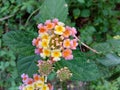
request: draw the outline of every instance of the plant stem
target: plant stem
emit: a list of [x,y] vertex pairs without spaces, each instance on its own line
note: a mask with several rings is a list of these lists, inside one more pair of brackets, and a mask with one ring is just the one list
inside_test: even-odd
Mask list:
[[95,53],[99,54],[101,53],[92,48],[87,45],[81,41],[80,41],[82,45],[89,49]]
[[47,82],[47,76],[44,76],[45,82],[46,84]]
[[65,82],[61,82],[62,84],[62,90],[67,90],[67,83]]
[[27,19],[25,23],[25,25],[26,27],[30,19],[40,8],[39,8],[37,9],[31,13],[29,17]]
[[87,45],[81,41],[80,41],[78,37],[75,36],[75,37],[81,44],[95,53],[99,54],[101,53],[96,50]]
[[10,16],[6,16],[2,18],[0,18],[0,21],[2,21],[10,18],[14,16],[15,15],[8,15]]

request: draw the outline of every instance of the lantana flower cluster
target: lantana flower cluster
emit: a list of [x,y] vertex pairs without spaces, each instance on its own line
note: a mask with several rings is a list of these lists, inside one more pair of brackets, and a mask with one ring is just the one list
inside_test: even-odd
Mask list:
[[76,49],[77,45],[78,45],[76,37],[76,33],[77,33],[76,29],[73,27],[65,26],[65,24],[61,22],[57,19],[52,19],[54,20],[46,20],[46,22],[42,24],[43,23],[39,24],[38,25],[38,34],[39,34],[37,38],[33,39],[32,43],[34,47],[35,46],[36,46],[35,53],[40,55],[42,58],[46,58],[47,57],[51,59],[49,60],[58,61],[59,61],[61,57],[62,57],[67,60],[69,60],[73,59],[73,57],[72,50]]
[[49,84],[45,84],[45,78],[40,76],[41,75],[35,74],[34,73],[33,78],[30,78],[27,74],[23,74],[21,75],[23,84],[19,87],[19,90],[53,90],[53,87]]
[[[34,73],[33,78],[29,78],[27,74],[22,74],[22,79],[23,83],[20,87],[19,89],[22,90],[53,90],[53,89],[52,85],[48,84],[46,84],[47,82],[47,77],[54,69],[53,67],[55,62],[60,60],[62,58],[69,60],[73,59],[73,55],[72,50],[75,50],[78,44],[78,40],[76,36],[77,32],[75,28],[73,27],[65,26],[65,24],[61,22],[57,19],[52,19],[54,20],[46,20],[46,22],[42,24],[38,24],[38,37],[33,39],[32,43],[34,47],[35,46],[36,46],[35,53],[39,55],[43,58],[42,60],[38,60],[38,62],[37,66],[39,67],[38,71],[40,74],[41,75],[35,74]],[[72,75],[72,74],[68,67],[64,67],[59,70],[56,71],[57,76],[60,80],[61,81],[65,81],[69,79]]]

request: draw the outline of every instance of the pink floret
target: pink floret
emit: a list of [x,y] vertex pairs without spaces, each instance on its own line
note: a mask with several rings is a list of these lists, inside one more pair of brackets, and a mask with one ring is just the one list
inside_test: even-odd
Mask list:
[[38,24],[37,28],[40,29],[43,25],[44,24]]

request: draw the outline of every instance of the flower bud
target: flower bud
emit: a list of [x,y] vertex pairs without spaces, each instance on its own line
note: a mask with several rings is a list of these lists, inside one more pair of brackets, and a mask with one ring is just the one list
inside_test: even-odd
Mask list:
[[61,69],[57,71],[57,76],[60,80],[61,81],[65,81],[71,78],[72,74],[70,70],[66,67],[62,68]]
[[38,72],[43,76],[48,76],[46,75],[50,74],[53,69],[52,63],[48,60],[49,61],[42,61],[40,65],[39,63],[39,68]]

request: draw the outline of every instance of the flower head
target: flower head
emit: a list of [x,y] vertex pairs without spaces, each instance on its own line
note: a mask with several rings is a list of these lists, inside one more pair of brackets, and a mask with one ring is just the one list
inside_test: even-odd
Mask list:
[[[44,78],[44,76],[41,76],[37,74],[35,74],[34,73],[33,78],[28,78],[24,81],[26,82],[22,82],[24,83],[20,86],[19,85],[19,90],[52,90],[50,86],[48,85],[50,84],[46,84]],[[26,74],[22,74],[22,78],[27,77],[29,76]]]
[[32,40],[33,46],[36,46],[35,53],[40,55],[41,57],[45,59],[47,57],[49,60],[56,61],[60,60],[61,56],[62,57],[68,60],[73,58],[73,56],[71,52],[72,52],[72,50],[76,49],[77,45],[78,45],[77,40],[75,35],[77,34],[77,30],[73,27],[67,26],[66,27],[64,23],[59,21],[59,20],[55,18],[55,19],[51,20],[47,20],[44,22],[46,23],[38,24],[38,34],[39,34],[37,38]]

